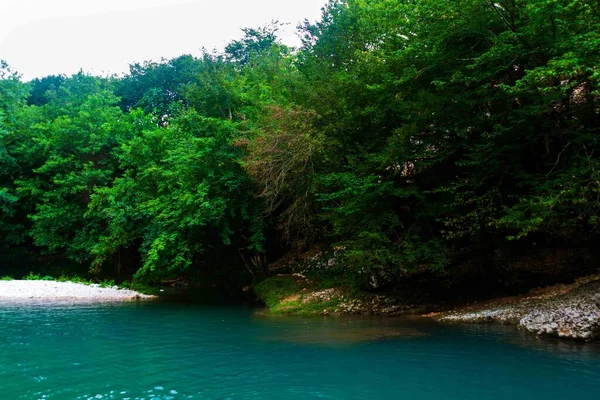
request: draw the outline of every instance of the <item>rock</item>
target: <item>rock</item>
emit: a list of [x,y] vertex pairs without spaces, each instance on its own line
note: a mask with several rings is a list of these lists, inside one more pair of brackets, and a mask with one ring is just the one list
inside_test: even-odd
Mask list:
[[449,322],[481,322],[485,321],[516,324],[526,330],[540,336],[550,336],[581,341],[588,341],[600,339],[600,275],[583,278],[570,285],[558,285],[548,288],[535,290],[520,298],[498,299],[461,310],[443,314],[438,320]]
[[547,335],[583,341],[588,341],[597,339],[600,332],[600,309],[591,309],[591,307],[579,307],[577,308],[567,308],[555,310],[535,310],[530,313],[520,320],[520,325],[529,331],[538,335]]

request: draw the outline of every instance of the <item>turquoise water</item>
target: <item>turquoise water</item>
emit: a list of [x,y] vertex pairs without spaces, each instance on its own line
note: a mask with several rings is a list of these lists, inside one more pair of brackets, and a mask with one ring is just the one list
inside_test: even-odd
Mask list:
[[48,305],[0,306],[0,399],[311,399],[563,399],[596,398],[600,392],[600,350],[597,345],[584,345],[537,339],[508,327],[488,326],[445,326],[416,321],[374,318],[271,318],[258,315],[250,309],[237,307],[211,307],[159,304],[98,306],[64,306]]

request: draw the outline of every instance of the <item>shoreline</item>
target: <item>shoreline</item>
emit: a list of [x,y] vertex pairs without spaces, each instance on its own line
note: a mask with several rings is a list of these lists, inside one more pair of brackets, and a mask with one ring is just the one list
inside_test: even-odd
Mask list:
[[267,283],[255,288],[257,296],[267,305],[270,315],[339,315],[416,316],[428,318],[436,322],[457,324],[466,323],[496,323],[516,326],[538,336],[545,336],[571,340],[588,342],[600,339],[600,274],[583,277],[570,284],[559,284],[532,290],[525,294],[509,297],[499,297],[465,305],[448,308],[426,303],[414,304],[409,300],[397,296],[353,291],[343,287],[321,289],[303,275],[297,273],[270,277]]
[[493,299],[443,312],[424,315],[442,323],[494,323],[514,325],[538,336],[546,336],[579,341],[592,341],[600,339],[600,275],[594,275],[581,278],[570,284],[561,284],[532,290],[525,295]]
[[159,296],[148,295],[129,289],[119,288],[115,286],[111,287],[101,287],[97,284],[89,285],[79,283],[35,280],[14,280],[10,281],[0,281],[0,305],[4,303],[51,302],[95,303],[110,302],[127,302],[143,300],[144,301],[155,300]]
[[[461,324],[492,323],[512,325],[539,336],[545,336],[589,342],[600,339],[600,274],[581,278],[570,284],[561,284],[532,290],[524,295],[492,299],[454,308],[450,310],[424,314],[426,306],[416,306],[405,303],[396,298],[375,295],[358,297],[342,290],[333,288],[324,290],[306,291],[300,295],[284,296],[269,307],[269,314],[290,315],[345,315],[416,316],[428,318],[439,323]],[[75,304],[118,303],[157,300],[158,296],[145,294],[129,289],[69,282],[34,280],[0,281],[0,304]],[[297,281],[301,281],[303,277],[296,275]]]

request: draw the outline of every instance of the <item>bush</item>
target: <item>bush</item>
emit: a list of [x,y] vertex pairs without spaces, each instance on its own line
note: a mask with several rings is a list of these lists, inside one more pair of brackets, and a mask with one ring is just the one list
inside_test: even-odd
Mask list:
[[42,280],[42,276],[38,274],[34,274],[33,272],[30,272],[27,276],[23,277],[23,280],[30,281],[35,281]]

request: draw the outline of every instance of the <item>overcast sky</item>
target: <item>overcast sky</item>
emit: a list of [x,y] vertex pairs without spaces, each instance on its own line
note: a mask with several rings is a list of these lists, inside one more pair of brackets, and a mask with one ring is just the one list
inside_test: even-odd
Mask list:
[[295,26],[304,19],[315,20],[320,17],[320,9],[328,0],[0,0],[0,59],[6,60],[12,68],[22,74],[26,80],[51,74],[74,74],[80,69],[102,75],[127,71],[129,63],[173,57],[183,54],[199,54],[201,46],[210,49],[222,49],[226,43],[241,36],[240,28],[262,26],[273,20],[292,24],[282,33],[282,40],[289,45],[299,45],[295,32]]

